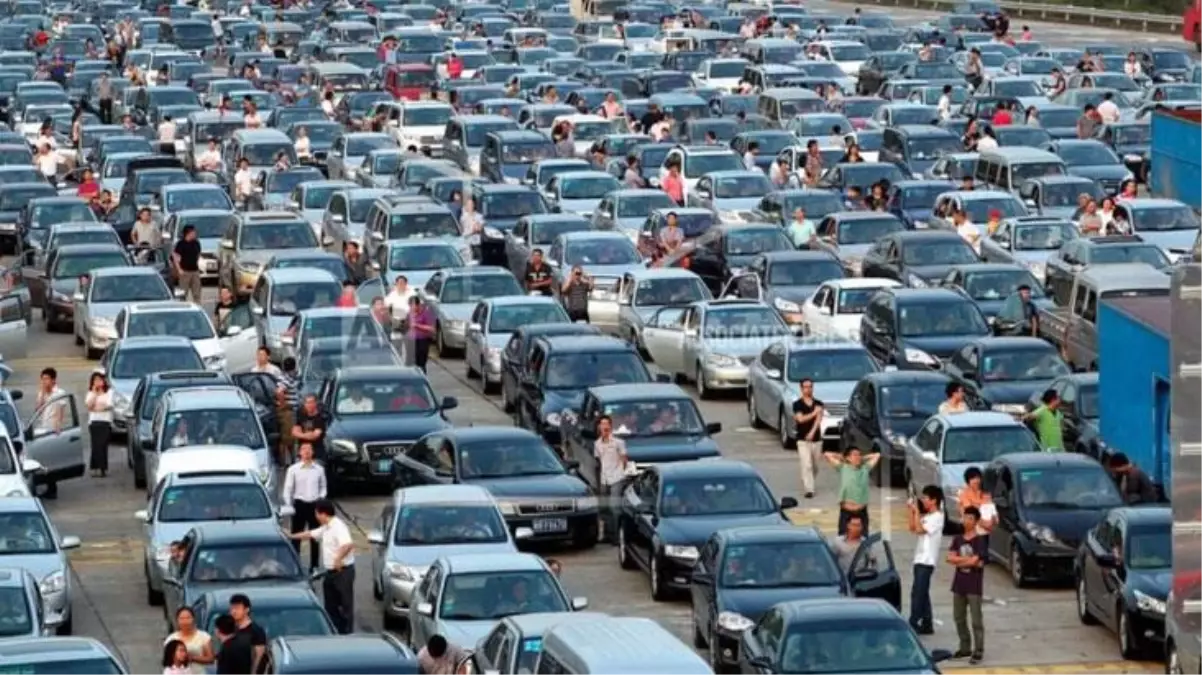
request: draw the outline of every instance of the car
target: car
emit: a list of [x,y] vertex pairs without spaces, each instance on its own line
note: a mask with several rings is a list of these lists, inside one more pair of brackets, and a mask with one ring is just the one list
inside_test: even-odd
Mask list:
[[591,221],[597,230],[614,230],[630,236],[635,236],[645,221],[648,213],[661,209],[672,210],[676,204],[660,189],[622,188],[605,195],[593,213]]
[[1037,216],[1003,219],[994,232],[981,239],[981,259],[986,262],[995,263],[1015,262],[1025,267],[1042,284],[1046,284],[1048,259],[1067,242],[1080,237],[1075,225],[1067,220]]
[[280,517],[293,515],[292,505],[277,507],[257,475],[250,472],[216,468],[208,471],[188,471],[162,474],[145,509],[136,512],[135,517],[144,527],[143,564],[148,605],[157,606],[163,603],[163,587],[171,562],[171,546],[198,524],[212,522],[261,523],[276,526]]
[[235,343],[232,338],[218,336],[207,312],[196,303],[170,300],[144,302],[133,302],[125,304],[116,315],[113,320],[117,338],[163,335],[177,335],[190,339],[208,370],[224,371],[231,361],[238,365],[253,362],[253,353],[235,353],[233,359],[229,359],[229,351],[236,351]]
[[532,215],[519,219],[512,231],[506,233],[505,252],[507,267],[518,279],[524,277],[526,267],[534,250],[540,250],[546,256],[549,248],[561,234],[576,232],[586,232],[592,229],[590,221],[572,210],[548,214]]
[[[59,534],[38,498],[30,496],[7,496],[4,502],[4,513],[0,515],[0,526],[5,532],[20,533],[7,539],[8,545],[4,557],[6,567],[27,571],[36,579],[41,600],[42,624],[58,635],[70,635],[73,631],[73,616],[72,605],[73,583],[66,552],[77,548],[82,544],[77,536]],[[4,652],[0,648],[0,662],[4,661]]]
[[374,672],[386,672],[401,675],[415,675],[420,673],[417,656],[411,648],[389,633],[373,634],[360,633],[355,635],[274,637],[269,643],[266,655],[265,671],[270,673],[304,675],[328,675],[337,673],[356,674]]
[[423,288],[438,270],[460,268],[468,266],[469,260],[454,242],[447,241],[412,239],[385,242],[378,250],[376,258],[369,263],[378,276],[385,289],[393,287],[398,277],[405,276],[410,288]]
[[[244,589],[235,590],[247,596],[255,613],[254,622],[273,638],[316,637],[335,636],[337,632],[318,595],[313,590],[282,587],[252,585]],[[217,619],[228,610],[228,594],[225,589],[211,591],[201,594],[193,605],[193,611],[197,627],[211,634],[216,628]],[[221,645],[214,645],[214,653],[220,654]]]
[[692,572],[690,587],[694,646],[707,648],[713,672],[727,671],[738,664],[740,643],[743,633],[754,627],[774,605],[792,600],[845,596],[883,600],[899,610],[901,605],[901,581],[893,562],[891,546],[878,533],[864,539],[854,557],[876,562],[875,575],[851,573],[857,568],[843,569],[828,543],[814,527],[779,526],[743,527],[720,530],[712,535],[702,548]]
[[768,223],[730,223],[714,225],[675,252],[665,255],[658,263],[659,268],[681,267],[688,269],[699,276],[716,298],[732,277],[745,269],[758,255],[775,251],[792,251],[796,248],[778,225]]
[[648,572],[652,600],[663,601],[675,591],[688,591],[693,567],[699,557],[699,551],[713,533],[721,529],[757,525],[779,525],[788,523],[784,510],[796,507],[799,502],[791,497],[776,499],[759,473],[749,463],[716,459],[702,462],[679,462],[648,466],[625,486],[620,497],[617,516],[618,558],[622,569],[643,568]]
[[680,305],[710,299],[712,295],[705,283],[698,275],[686,269],[657,267],[626,272],[619,283],[618,292],[619,312],[617,334],[626,341],[643,349],[642,334],[647,321],[658,310],[670,305]]
[[502,349],[501,356],[501,383],[500,387],[504,412],[511,413],[517,396],[517,391],[527,372],[529,349],[535,338],[545,335],[601,335],[600,329],[589,324],[557,322],[526,324],[518,327],[512,334]]
[[47,253],[39,265],[23,267],[21,272],[30,293],[31,305],[42,310],[48,333],[69,326],[74,330],[75,297],[80,290],[82,280],[94,269],[133,265],[130,256],[121,246],[110,244],[76,244],[60,247]]
[[[1099,421],[1098,372],[1084,372],[1064,375],[1052,381],[1048,388],[1056,392],[1060,400],[1058,410],[1062,416],[1062,431],[1066,449],[1091,457],[1105,464],[1113,453],[1100,436]],[[1025,407],[1025,412],[1031,412],[1043,404],[1041,398],[1043,391],[1032,394]]]
[[[897,280],[871,277],[853,278],[834,277],[825,281],[801,302],[798,321],[806,327],[805,334],[809,336],[828,338],[841,338],[859,341],[862,315],[871,298],[878,290],[902,286]],[[787,321],[791,313],[784,315]]]
[[1060,305],[1068,305],[1075,278],[1083,270],[1096,265],[1142,263],[1160,270],[1166,270],[1172,265],[1171,260],[1162,248],[1137,235],[1107,235],[1109,236],[1079,237],[1063,241],[1059,249],[1045,259],[1045,290]]
[[146,375],[177,370],[206,370],[206,365],[190,339],[182,336],[145,336],[121,338],[111,343],[102,355],[96,370],[105,374],[113,394],[114,409],[120,410],[128,408],[137,384]]
[[263,588],[276,589],[294,595],[311,592],[313,584],[325,576],[326,570],[304,571],[297,553],[277,523],[231,522],[204,522],[194,526],[179,540],[183,549],[182,560],[171,559],[164,579],[164,619],[170,630],[179,607],[194,607],[200,599],[212,593],[227,601],[230,593],[244,593]]
[[288,210],[295,212],[315,228],[315,236],[319,235],[324,214],[333,194],[341,191],[358,187],[354,182],[343,180],[315,180],[303,182],[295,187],[291,195]]
[[543,195],[549,205],[550,211],[576,214],[586,219],[590,218],[605,195],[624,186],[617,179],[604,171],[596,170],[586,171],[566,171],[553,176],[548,182],[543,190]]
[[184,228],[192,226],[201,245],[201,257],[199,263],[200,274],[203,281],[216,280],[218,275],[218,259],[220,252],[222,239],[236,218],[235,212],[231,209],[201,209],[179,211],[166,216],[160,227],[164,241],[158,248],[158,258],[165,260],[169,259],[174,250],[175,244],[182,238]]
[[1115,208],[1115,219],[1129,223],[1131,233],[1161,248],[1174,263],[1188,256],[1199,233],[1199,216],[1188,205],[1173,199],[1142,198],[1119,200]]
[[1024,286],[1030,289],[1031,301],[1037,307],[1050,307],[1054,304],[1044,293],[1043,284],[1028,268],[1018,263],[976,263],[952,266],[938,284],[942,287],[960,289],[974,301],[996,331],[1000,328],[994,321],[1004,307],[1008,299],[1016,293],[1019,287]]
[[222,236],[217,263],[217,276],[220,283],[233,290],[238,298],[248,297],[255,290],[259,275],[266,262],[278,252],[293,249],[319,249],[319,243],[312,226],[294,213],[287,211],[264,211],[260,212],[240,212]]
[[524,429],[494,426],[475,426],[467,428],[438,431],[421,438],[408,449],[393,458],[393,477],[397,488],[420,485],[475,485],[485,488],[498,502],[506,523],[512,532],[526,531],[523,541],[567,541],[577,548],[590,548],[596,544],[598,533],[597,500],[585,483],[567,470],[572,463],[563,461],[540,436]]
[[1144,506],[1112,509],[1085,537],[1080,546],[1074,566],[1077,613],[1083,625],[1101,623],[1118,635],[1120,656],[1125,659],[1137,659],[1148,653],[1158,653],[1164,641],[1164,618],[1167,608],[1167,599],[1172,587],[1173,514],[1170,506]]
[[471,653],[472,672],[501,672],[506,673],[535,672],[542,650],[542,641],[545,634],[553,628],[569,622],[590,625],[609,617],[599,613],[582,611],[568,614],[554,613],[523,614],[502,618],[488,635],[481,639]]
[[511,272],[503,268],[488,266],[474,266],[439,270],[432,275],[424,287],[419,290],[419,295],[435,317],[436,343],[440,356],[450,356],[463,350],[466,345],[466,335],[471,316],[480,301],[504,296],[523,295],[524,291]]
[[1069,174],[1084,177],[1096,182],[1106,194],[1117,194],[1122,183],[1127,180],[1133,180],[1135,176],[1112,149],[1101,141],[1092,139],[1078,140],[1056,140],[1044,147],[1063,160]]
[[425,645],[431,635],[442,635],[454,644],[473,645],[489,633],[497,620],[509,616],[536,613],[564,613],[586,609],[589,601],[582,597],[570,597],[543,559],[534,553],[506,553],[453,554],[437,558],[419,587],[410,609],[410,643]]
[[1071,579],[1079,547],[1089,533],[1112,509],[1123,506],[1123,499],[1108,472],[1093,458],[1072,453],[1024,452],[1003,455],[995,459],[984,470],[982,487],[991,494],[998,513],[998,521],[988,537],[988,549],[991,560],[997,560],[1007,569],[1015,587],[1021,587],[1036,579],[1057,581]]
[[926,230],[894,233],[881,238],[868,252],[863,259],[862,275],[867,277],[891,278],[915,288],[923,288],[938,282],[952,265],[965,264],[979,262],[980,258],[966,241],[953,231]]
[[390,342],[369,334],[341,335],[307,340],[307,345],[297,358],[299,374],[300,392],[303,396],[317,395],[327,379],[341,368],[367,366],[402,366],[403,362]]
[[945,371],[995,411],[1016,414],[1024,413],[1027,401],[1047,390],[1053,379],[1071,373],[1071,369],[1062,359],[1056,347],[1043,339],[1029,336],[991,337],[978,340],[958,350],[944,366]]
[[[864,262],[879,241],[893,234],[907,231],[907,226],[894,213],[845,211],[840,206],[836,211],[820,218],[816,227],[817,241],[811,244],[811,248],[826,251],[835,255],[852,276],[874,276],[864,271]],[[786,224],[793,221],[793,214],[787,214]]]
[[0,642],[0,667],[21,672],[48,673],[76,672],[100,675],[123,675],[129,672],[120,660],[101,641],[87,637],[39,637],[32,638],[14,638]]
[[332,306],[341,293],[342,285],[336,277],[325,270],[314,267],[299,267],[295,268],[261,270],[250,293],[248,304],[254,317],[255,330],[261,341],[268,349],[273,360],[281,362],[286,355],[283,340],[285,332],[296,313],[314,308]]
[[340,284],[355,282],[355,276],[344,256],[320,250],[298,249],[276,252],[264,265],[260,274],[276,269],[315,268],[329,272]]
[[[768,610],[753,629],[743,632],[738,650],[740,672],[777,673],[796,673],[800,674],[850,671],[860,669],[876,673],[938,673],[937,663],[953,658],[951,652],[939,649],[928,653],[913,630],[898,611],[887,603],[873,598],[825,598],[782,602]],[[819,653],[830,655],[829,659],[816,664],[814,660]]]
[[116,330],[115,318],[127,304],[145,302],[171,300],[173,294],[157,271],[151,267],[137,266],[120,266],[90,270],[88,280],[74,296],[75,308],[73,319],[76,345],[83,345],[86,356],[90,359],[98,358],[111,343],[121,337]]
[[494,384],[500,386],[502,377],[502,351],[515,331],[522,326],[532,324],[567,323],[571,321],[561,303],[551,297],[510,296],[481,300],[471,314],[465,341],[464,360],[467,379],[480,378],[483,392],[490,393]]
[[389,337],[372,314],[369,307],[361,305],[356,307],[316,307],[300,311],[292,317],[281,337],[281,341],[285,354],[295,358],[304,353],[312,340],[335,337],[360,338],[374,345],[386,343]]
[[16,567],[0,567],[0,598],[6,613],[3,635],[6,641],[11,639],[44,637],[54,634],[53,628],[47,625],[42,610],[42,600],[38,586],[38,581],[28,570]]
[[978,338],[990,335],[991,330],[979,308],[965,293],[957,289],[939,288],[899,288],[880,290],[869,302],[861,323],[860,340],[877,362],[903,369],[938,369],[957,349]]
[[800,383],[806,379],[814,383],[814,396],[823,402],[824,412],[818,437],[819,441],[839,438],[841,424],[846,413],[851,392],[860,379],[881,369],[864,347],[855,341],[812,337],[783,341],[770,345],[757,355],[749,366],[747,415],[752,428],[768,427],[777,430],[782,449],[792,449],[796,444],[796,425],[793,421],[793,403],[800,398]]

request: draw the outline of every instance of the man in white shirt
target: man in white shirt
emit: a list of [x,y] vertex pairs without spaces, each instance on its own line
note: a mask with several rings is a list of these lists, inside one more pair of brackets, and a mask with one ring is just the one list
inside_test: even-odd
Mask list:
[[[298,448],[299,460],[286,470],[281,496],[281,504],[291,505],[295,511],[291,519],[291,533],[296,534],[319,526],[316,516],[315,507],[319,501],[326,498],[328,489],[324,467],[315,462],[313,446],[309,443],[302,443]],[[309,545],[310,570],[317,569],[319,562],[319,548],[315,541]],[[299,555],[301,542],[293,541],[294,547]]]
[[39,149],[39,153],[35,159],[36,164],[41,174],[48,180],[53,182],[57,179],[58,165],[58,158],[56,153],[47,145],[42,145]]
[[320,107],[327,118],[331,120],[335,118],[334,95],[333,92],[327,92],[323,97]]
[[251,368],[251,372],[258,373],[266,373],[278,379],[282,376],[281,370],[270,361],[270,349],[266,346],[261,344],[256,351],[256,364]]
[[289,538],[296,540],[310,539],[320,543],[322,567],[328,572],[323,581],[324,606],[327,612],[340,634],[353,634],[354,600],[354,543],[347,525],[335,513],[333,502],[323,499],[315,504],[315,515],[320,527],[297,533],[286,533]]
[[944,85],[942,92],[937,104],[938,115],[941,120],[946,120],[951,118],[951,94],[953,90],[951,85]]
[[1000,147],[990,128],[985,128],[982,133],[976,144],[976,150],[980,152],[996,150]]
[[170,116],[164,116],[157,128],[157,139],[161,147],[161,151],[165,152],[169,150],[171,154],[175,152],[175,144],[177,132],[177,126]]
[[207,147],[199,156],[197,160],[198,166],[204,171],[214,172],[220,169],[222,162],[220,151],[219,152],[217,141],[210,139]]
[[235,202],[243,202],[249,198],[253,193],[253,178],[248,159],[245,158],[240,161],[238,169],[234,176],[235,188]]
[[1121,117],[1121,113],[1119,107],[1113,102],[1113,92],[1104,92],[1103,101],[1096,107],[1096,109],[1104,124],[1111,124],[1119,122]]
[[294,143],[295,152],[299,160],[304,160],[309,158],[311,154],[311,142],[305,127],[300,127],[297,131],[297,137]]
[[358,388],[354,388],[345,399],[341,400],[338,404],[337,409],[340,414],[370,413],[374,412],[374,401],[370,398],[365,396],[362,390]]
[[946,385],[945,393],[947,398],[939,405],[938,412],[941,415],[947,415],[968,412],[969,410],[965,398],[965,389],[963,385],[957,382],[951,382]]
[[384,298],[384,302],[392,317],[394,326],[404,332],[406,328],[402,325],[407,320],[409,311],[409,301],[416,293],[408,284],[407,276],[401,275],[396,280],[394,287]]
[[598,435],[594,445],[594,454],[597,458],[600,468],[601,526],[602,524],[601,538],[612,544],[617,545],[616,520],[617,506],[614,502],[620,498],[622,484],[626,477],[628,458],[625,442],[613,435],[613,422],[611,416],[605,415],[598,420]]
[[979,255],[981,234],[980,229],[968,219],[968,214],[962,210],[958,210],[953,215],[953,221],[956,231]]
[[759,148],[758,142],[753,141],[748,144],[747,149],[743,156],[744,169],[751,171],[758,170],[757,162],[756,161],[758,156]]
[[939,558],[944,523],[942,490],[938,486],[928,485],[923,488],[917,503],[909,502],[909,530],[918,536],[914,557],[909,620],[911,626],[920,636],[933,634],[933,613],[930,597],[930,583]]

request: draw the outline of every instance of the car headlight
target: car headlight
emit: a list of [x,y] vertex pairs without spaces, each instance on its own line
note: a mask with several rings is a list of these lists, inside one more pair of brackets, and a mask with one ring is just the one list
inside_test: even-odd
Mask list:
[[915,274],[907,274],[907,280],[910,286],[914,288],[925,288],[929,285],[925,279]]
[[458,320],[451,320],[447,322],[449,327],[452,332],[462,332],[466,331],[467,323],[466,321]]
[[698,549],[693,546],[668,545],[664,547],[664,554],[668,557],[694,561],[698,559],[699,555]]
[[92,326],[98,329],[109,329],[114,328],[115,324],[112,318],[106,317],[91,317],[89,321]]
[[239,271],[248,274],[258,274],[262,265],[256,262],[238,261],[236,265]]
[[501,501],[498,504],[499,509],[503,515],[512,516],[518,513],[517,505],[511,502]]
[[113,392],[113,407],[116,412],[123,417],[129,417],[132,413],[132,401],[124,395],[118,392]]
[[774,307],[781,312],[796,313],[801,311],[800,304],[780,298],[776,298],[773,302]]
[[1026,264],[1026,266],[1033,276],[1034,276],[1042,283],[1046,283],[1046,263],[1042,262],[1034,262]]
[[1143,161],[1143,156],[1136,154],[1125,154],[1123,157],[1124,161],[1129,162],[1135,163]]
[[341,439],[331,441],[331,447],[337,452],[344,454],[358,454],[358,447],[353,441]]
[[558,427],[560,423],[561,419],[561,414],[554,412],[547,414],[544,419],[546,425],[554,427]]
[[921,363],[930,366],[938,366],[940,361],[931,355],[919,349],[908,347],[904,349],[904,356],[907,362]]
[[63,591],[66,586],[66,577],[63,571],[60,570],[52,573],[44,578],[39,584],[39,589],[43,596]]
[[718,626],[726,631],[735,632],[742,632],[750,628],[755,624],[752,620],[740,614],[734,612],[724,611],[719,613],[718,618]]
[[1057,544],[1059,541],[1054,532],[1048,527],[1039,525],[1032,522],[1025,523],[1025,528],[1031,537],[1046,544]]
[[352,180],[356,178],[359,170],[356,168],[347,168],[345,171],[347,178]]
[[1142,611],[1162,615],[1166,613],[1166,601],[1157,599],[1138,590],[1134,590],[1133,593],[1136,603],[1137,608]]
[[470,171],[474,174],[479,175],[481,170],[480,156],[476,155],[477,156],[470,156],[468,162]]
[[270,465],[264,465],[259,468],[257,476],[261,483],[265,485],[270,482],[272,475],[272,470]]
[[165,564],[171,559],[171,547],[168,545],[158,546],[155,552],[155,558],[157,562]]
[[908,442],[908,438],[905,435],[890,431],[886,433],[889,440],[892,444],[899,446],[904,446]]
[[226,357],[220,353],[215,355],[211,355],[204,358],[204,362],[207,367],[214,369],[224,369],[226,365]]
[[411,570],[403,564],[398,562],[388,561],[385,566],[387,574],[392,577],[404,581],[415,581],[414,576]]
[[709,364],[716,367],[733,367],[739,365],[739,360],[731,356],[719,354],[709,354],[706,359]]
[[589,496],[575,499],[575,509],[578,511],[590,511],[598,508],[598,499],[594,496]]
[[489,238],[496,239],[504,239],[506,235],[502,231],[496,228],[489,226],[485,226],[483,230],[485,236]]
[[504,184],[511,185],[517,185],[521,184],[520,179],[515,177],[505,176],[504,179]]
[[995,404],[991,406],[991,411],[1009,414],[1021,414],[1025,412],[1025,407],[1020,404]]

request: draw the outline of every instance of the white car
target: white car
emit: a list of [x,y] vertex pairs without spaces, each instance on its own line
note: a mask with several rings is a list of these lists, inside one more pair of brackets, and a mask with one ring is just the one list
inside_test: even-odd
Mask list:
[[210,471],[246,471],[260,478],[263,470],[254,452],[242,446],[222,445],[192,445],[169,449],[164,452],[149,455],[147,468],[148,486],[156,486],[166,475]]
[[114,322],[118,338],[148,336],[182,336],[191,340],[207,369],[217,371],[227,369],[227,359],[225,347],[226,338],[219,338],[209,315],[202,307],[191,302],[179,301],[156,301],[127,304],[118,314]]
[[747,60],[739,58],[718,58],[704,60],[693,75],[694,85],[699,88],[712,87],[725,91],[736,92],[743,77],[745,67],[751,64]]
[[589,158],[589,150],[595,141],[616,131],[614,121],[598,115],[588,114],[576,114],[574,115],[564,115],[555,117],[552,123],[552,129],[566,121],[572,126],[575,157]]
[[861,318],[869,300],[878,290],[903,286],[899,281],[883,278],[844,278],[825,282],[802,304],[802,317],[810,336],[838,339],[846,339],[859,342]]
[[430,147],[435,156],[441,156],[443,147],[443,138],[448,122],[454,114],[454,109],[447,103],[436,101],[404,101],[390,110],[389,131],[396,139],[400,147],[404,149],[414,146],[418,148]]
[[17,454],[5,426],[0,424],[0,496],[8,497],[21,496],[33,496],[35,474],[44,470],[43,464],[27,457],[23,459]]
[[867,46],[861,42],[850,40],[826,40],[813,43],[816,47],[821,60],[835,63],[847,76],[856,76],[864,62],[870,58],[871,53]]

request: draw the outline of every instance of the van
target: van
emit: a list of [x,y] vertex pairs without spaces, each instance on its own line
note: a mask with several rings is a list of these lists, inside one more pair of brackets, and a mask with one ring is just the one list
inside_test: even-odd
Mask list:
[[825,100],[814,91],[802,88],[774,88],[760,92],[757,112],[778,125],[783,125],[785,121],[802,114],[826,111]]
[[924,178],[924,174],[944,154],[958,151],[962,147],[959,137],[947,130],[931,125],[903,125],[895,127],[888,127],[883,130],[882,144],[879,153],[879,161],[893,163],[899,166],[905,174],[916,179]]
[[287,157],[290,164],[295,164],[297,160],[294,146],[290,138],[281,131],[273,129],[242,129],[232,133],[228,141],[223,148],[222,161],[228,184],[233,189],[235,174],[239,167],[239,163],[244,159],[248,161],[253,176],[272,170],[277,156],[282,153]]
[[804,49],[800,43],[795,40],[784,38],[763,38],[746,41],[741,47],[740,55],[752,63],[757,64],[773,64],[786,65],[804,59]]
[[529,130],[507,131],[488,132],[480,156],[479,165],[481,177],[502,184],[516,184],[524,177],[534,162],[556,156],[555,146],[547,136],[537,131]]
[[[579,675],[599,673],[674,673],[679,675],[713,673],[707,663],[688,646],[651,619],[636,617],[604,617],[585,622],[566,622],[555,625],[543,634],[541,652],[534,672],[540,675]],[[616,650],[613,645],[622,645]]]
[[980,153],[974,176],[975,180],[985,186],[1017,194],[1021,185],[1028,180],[1045,176],[1065,175],[1067,170],[1063,160],[1052,152],[1026,147],[1001,147],[994,150],[988,150]]

